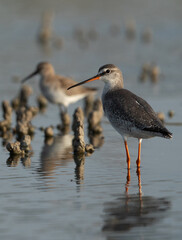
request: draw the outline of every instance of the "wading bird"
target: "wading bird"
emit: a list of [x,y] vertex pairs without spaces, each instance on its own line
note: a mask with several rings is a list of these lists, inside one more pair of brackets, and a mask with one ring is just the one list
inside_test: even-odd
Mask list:
[[77,101],[89,95],[90,94],[95,94],[96,92],[96,88],[80,87],[76,89],[74,89],[68,92],[67,89],[70,85],[76,84],[76,82],[72,79],[67,77],[56,75],[55,71],[53,67],[50,63],[46,62],[42,62],[37,65],[37,66],[35,71],[21,81],[23,83],[34,76],[38,74],[41,76],[40,81],[40,88],[42,92],[42,93],[51,103],[58,104],[60,107],[61,112],[66,112],[67,110],[68,105]]
[[127,137],[133,137],[138,139],[138,157],[136,162],[139,169],[140,165],[140,159],[141,145],[142,139],[145,139],[157,136],[167,138],[172,138],[172,133],[167,130],[159,119],[154,111],[150,105],[146,101],[124,88],[123,79],[122,73],[119,68],[112,64],[108,64],[101,67],[100,68],[97,75],[87,80],[81,82],[69,87],[68,90],[83,84],[89,82],[96,80],[103,80],[105,84],[102,94],[102,101],[104,112],[111,124],[114,128],[123,138],[125,146],[127,159],[127,166],[130,170],[130,156],[128,147],[127,142]]

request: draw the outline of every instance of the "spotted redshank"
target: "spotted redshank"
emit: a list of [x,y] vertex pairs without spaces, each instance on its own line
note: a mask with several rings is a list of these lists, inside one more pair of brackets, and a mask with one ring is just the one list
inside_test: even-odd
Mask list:
[[37,65],[37,66],[35,71],[21,81],[23,83],[34,76],[38,74],[41,76],[40,81],[40,88],[42,92],[43,95],[52,103],[58,104],[59,105],[62,112],[66,111],[69,104],[73,103],[89,95],[89,94],[93,94],[96,93],[96,88],[89,88],[80,86],[80,87],[69,92],[68,93],[67,88],[71,85],[76,84],[76,82],[72,79],[67,77],[56,75],[55,71],[53,67],[50,63],[46,62],[42,62]]
[[89,79],[69,87],[68,90],[88,82],[96,80],[103,80],[105,84],[102,95],[102,102],[104,111],[111,124],[115,129],[123,138],[125,146],[127,159],[127,166],[130,170],[130,156],[127,141],[127,137],[133,137],[138,139],[138,157],[136,162],[139,169],[140,165],[140,161],[141,145],[142,139],[145,139],[157,136],[167,138],[172,138],[172,133],[167,130],[159,119],[154,111],[150,105],[146,101],[124,88],[123,79],[122,73],[119,68],[112,64],[107,64],[100,68],[97,75]]

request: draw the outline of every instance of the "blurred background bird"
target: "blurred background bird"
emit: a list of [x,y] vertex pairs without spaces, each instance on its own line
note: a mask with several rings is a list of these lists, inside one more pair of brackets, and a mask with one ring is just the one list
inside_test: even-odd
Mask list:
[[41,76],[40,81],[39,83],[42,94],[45,96],[48,101],[54,104],[58,104],[60,108],[61,112],[67,112],[68,105],[82,99],[91,94],[95,94],[97,90],[96,88],[83,87],[81,86],[70,91],[67,91],[67,88],[71,85],[73,85],[77,83],[72,79],[67,77],[61,76],[56,74],[54,69],[52,65],[50,63],[46,62],[42,62],[37,65],[37,66],[34,72],[32,73],[22,80],[22,83],[26,82],[29,79],[38,74]]

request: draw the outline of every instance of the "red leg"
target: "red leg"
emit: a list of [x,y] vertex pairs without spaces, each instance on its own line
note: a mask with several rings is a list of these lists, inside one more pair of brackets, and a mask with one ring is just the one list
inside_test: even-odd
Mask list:
[[138,148],[138,157],[136,162],[137,166],[137,168],[140,168],[140,161],[141,149],[141,145],[142,139],[139,139]]
[[127,168],[130,169],[130,158],[129,151],[128,147],[127,142],[128,141],[124,140],[126,152],[127,160]]

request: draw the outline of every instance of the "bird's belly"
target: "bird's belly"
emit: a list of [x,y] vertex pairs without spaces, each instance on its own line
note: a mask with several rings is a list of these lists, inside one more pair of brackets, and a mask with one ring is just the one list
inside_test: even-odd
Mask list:
[[40,86],[42,93],[51,103],[60,104],[64,105],[66,107],[71,103],[75,102],[85,97],[85,94],[81,94],[70,96],[66,95],[62,89],[58,89],[58,88],[46,85],[40,84]]
[[72,103],[76,102],[84,98],[85,96],[86,98],[86,94],[76,94],[78,95],[67,96],[67,100],[68,106],[71,102]]
[[105,112],[108,119],[111,124],[116,131],[123,137],[132,137],[140,139],[140,138],[144,139],[154,137],[152,133],[146,131],[138,128],[133,125],[134,124],[121,118],[118,118],[115,116],[110,115]]
[[59,91],[54,88],[53,87],[40,84],[40,88],[42,92],[42,93],[47,99],[49,101],[52,103],[57,103],[55,104],[62,103],[63,100],[64,102],[64,94],[61,93],[61,91]]

